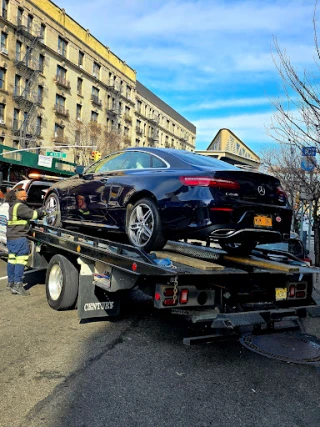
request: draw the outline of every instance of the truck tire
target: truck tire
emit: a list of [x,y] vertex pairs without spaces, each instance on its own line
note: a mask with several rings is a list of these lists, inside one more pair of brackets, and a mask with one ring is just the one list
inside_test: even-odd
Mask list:
[[46,290],[47,300],[50,307],[56,310],[62,310],[74,308],[77,300],[79,283],[79,273],[76,267],[64,255],[56,254],[51,259],[48,266],[46,276]]

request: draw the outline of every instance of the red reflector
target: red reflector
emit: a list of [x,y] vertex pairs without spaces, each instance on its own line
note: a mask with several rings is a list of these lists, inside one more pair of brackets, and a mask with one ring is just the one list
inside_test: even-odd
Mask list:
[[287,198],[288,197],[286,192],[285,192],[281,186],[278,186],[276,189],[277,194],[281,197],[282,196]]
[[231,212],[235,209],[231,208],[210,208],[211,211],[220,211],[227,212]]
[[289,290],[289,297],[291,297],[291,298],[295,296],[295,285],[290,285]]
[[223,179],[218,179],[208,177],[196,176],[184,176],[186,177],[181,177],[179,178],[182,183],[182,184],[190,186],[196,186],[213,187],[233,190],[240,189],[240,184],[236,181],[229,180]]
[[174,294],[174,289],[172,288],[166,288],[163,293],[165,297],[173,296]]
[[176,301],[173,299],[166,299],[165,301],[164,299],[163,305],[166,306],[172,306],[176,304]]
[[137,264],[135,263],[132,264],[132,269],[133,271],[137,271]]
[[160,301],[161,300],[161,296],[159,292],[156,292],[155,295],[155,299],[156,301]]
[[304,283],[299,283],[301,284],[297,284],[296,287],[297,290],[305,290],[306,288],[306,284]]
[[296,294],[296,298],[305,298],[306,294],[305,291],[297,291]]
[[188,301],[188,295],[189,291],[188,289],[184,289],[180,291],[180,304],[186,304]]

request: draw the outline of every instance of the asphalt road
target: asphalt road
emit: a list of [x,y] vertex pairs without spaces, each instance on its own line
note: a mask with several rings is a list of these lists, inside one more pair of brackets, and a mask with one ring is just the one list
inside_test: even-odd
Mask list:
[[[4,290],[7,280],[0,280],[0,338],[1,342],[0,363],[0,426],[101,427],[213,426],[306,427],[320,426],[320,374],[314,367],[285,363],[263,357],[244,349],[238,341],[187,346],[182,345],[182,338],[188,335],[188,326],[173,318],[154,311],[148,302],[135,300],[130,303],[126,315],[113,322],[106,321],[79,323],[76,311],[57,312],[51,309],[46,302],[44,285],[31,286],[31,297],[14,296]],[[304,325],[307,332],[320,336],[319,319],[308,319]],[[5,276],[5,263],[0,260],[0,277]],[[44,282],[40,275],[34,278],[35,282]]]

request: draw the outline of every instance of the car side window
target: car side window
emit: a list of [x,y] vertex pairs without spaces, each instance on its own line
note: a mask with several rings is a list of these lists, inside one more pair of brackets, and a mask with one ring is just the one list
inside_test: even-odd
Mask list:
[[99,162],[95,164],[86,171],[86,173],[99,173],[111,171],[116,170],[120,170],[124,168],[122,166],[126,160],[131,156],[131,152],[120,152],[111,155],[103,159]]
[[151,158],[150,154],[142,152],[132,152],[132,154],[128,160],[126,160],[122,167],[122,169],[141,169],[150,168],[151,166]]
[[167,166],[162,160],[155,156],[151,156],[152,160],[152,164],[151,167],[154,168],[166,168]]

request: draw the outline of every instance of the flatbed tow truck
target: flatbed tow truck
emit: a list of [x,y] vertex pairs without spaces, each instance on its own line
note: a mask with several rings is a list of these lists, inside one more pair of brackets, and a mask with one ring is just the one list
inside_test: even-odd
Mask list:
[[257,333],[285,329],[299,324],[299,319],[307,316],[320,317],[320,306],[313,293],[313,273],[320,271],[320,269],[310,267],[294,256],[285,252],[265,250],[254,250],[250,256],[241,257],[231,255],[220,249],[192,243],[169,241],[164,249],[150,254],[134,246],[87,235],[74,231],[57,228],[34,222],[29,233],[31,252],[28,267],[35,270],[46,270],[46,291],[48,303],[53,309],[58,310],[77,308],[78,314],[80,320],[119,315],[121,302],[126,293],[138,289],[151,298],[155,308],[161,310],[170,310],[172,314],[184,317],[200,330],[211,331],[184,339],[185,345],[197,340],[238,335],[249,330]]

